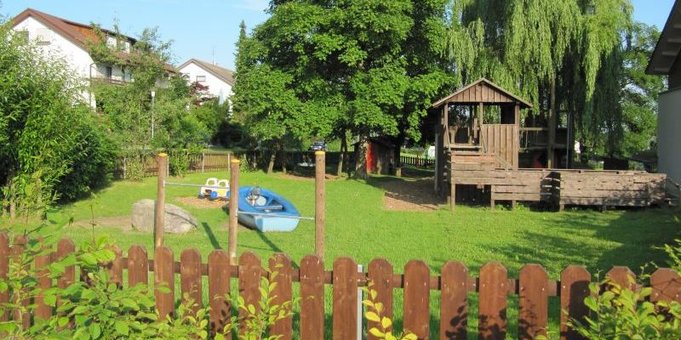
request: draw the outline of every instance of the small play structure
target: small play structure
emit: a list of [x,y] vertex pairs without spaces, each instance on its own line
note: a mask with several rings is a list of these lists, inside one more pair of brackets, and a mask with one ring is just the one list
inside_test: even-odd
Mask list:
[[226,179],[208,178],[205,183],[205,185],[200,188],[198,195],[199,198],[207,198],[211,200],[221,199],[222,200],[227,200],[229,191],[229,181]]
[[285,232],[294,230],[297,226],[301,218],[300,214],[293,204],[280,195],[272,191],[256,186],[245,186],[239,188],[238,211],[238,219],[240,223],[248,227],[264,232],[270,232],[274,231]]
[[544,202],[562,209],[565,205],[616,206],[646,206],[664,203],[666,175],[636,171],[600,171],[568,169],[570,132],[555,125],[542,121],[542,117],[528,113],[521,123],[521,110],[530,110],[532,105],[488,80],[483,78],[434,103],[432,107],[442,110],[435,128],[436,154],[435,191],[448,199],[453,208],[457,202],[483,204],[488,203],[492,208],[499,201],[510,202],[513,207],[517,201]]

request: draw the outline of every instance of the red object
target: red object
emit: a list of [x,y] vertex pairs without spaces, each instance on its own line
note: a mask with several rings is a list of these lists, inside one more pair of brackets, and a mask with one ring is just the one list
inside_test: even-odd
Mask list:
[[374,157],[373,149],[371,141],[367,143],[366,160],[366,169],[367,173],[371,173],[374,172],[376,163]]

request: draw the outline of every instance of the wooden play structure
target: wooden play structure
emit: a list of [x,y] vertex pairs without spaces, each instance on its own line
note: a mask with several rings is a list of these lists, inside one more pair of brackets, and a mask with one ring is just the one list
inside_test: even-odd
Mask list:
[[528,113],[521,123],[521,110],[530,110],[532,105],[488,80],[483,78],[435,102],[432,107],[440,110],[440,117],[435,131],[436,157],[435,191],[447,197],[453,208],[457,202],[472,203],[487,203],[493,207],[499,201],[508,201],[513,207],[517,201],[544,202],[562,208],[566,205],[629,206],[647,206],[665,202],[665,175],[648,173],[640,171],[603,171],[556,169],[561,166],[566,166],[568,138],[564,138],[567,129],[561,129],[551,124],[542,125],[542,118]]

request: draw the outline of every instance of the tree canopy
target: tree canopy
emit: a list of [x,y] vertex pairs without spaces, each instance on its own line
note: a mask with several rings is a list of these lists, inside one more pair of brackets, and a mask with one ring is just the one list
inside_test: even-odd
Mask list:
[[419,123],[432,99],[440,90],[446,79],[436,48],[445,29],[442,19],[445,8],[442,0],[418,1],[402,0],[386,2],[378,0],[358,1],[324,1],[295,0],[291,1],[272,1],[270,9],[271,17],[264,23],[255,28],[250,37],[243,34],[240,40],[234,103],[237,115],[263,140],[273,140],[286,136],[301,141],[317,136],[324,138],[334,136],[345,138],[345,133],[349,132],[361,141],[374,134],[391,136],[402,140],[406,137],[419,138]]

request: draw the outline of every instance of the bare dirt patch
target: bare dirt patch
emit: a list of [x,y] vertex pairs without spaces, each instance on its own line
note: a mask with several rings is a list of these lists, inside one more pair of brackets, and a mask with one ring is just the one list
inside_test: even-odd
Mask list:
[[128,231],[132,230],[131,221],[131,216],[127,215],[128,216],[102,217],[96,217],[92,219],[84,220],[77,221],[72,223],[71,226],[76,227],[84,228],[99,227],[108,227],[119,228],[124,231]]
[[432,178],[420,178],[418,179],[397,179],[386,181],[381,183],[381,187],[385,190],[384,201],[384,206],[386,210],[401,211],[433,211],[438,209],[441,201],[434,192]]
[[223,200],[217,199],[215,200],[203,199],[196,197],[178,197],[174,199],[174,200],[187,206],[198,208],[207,209],[221,208],[228,204],[228,200]]

